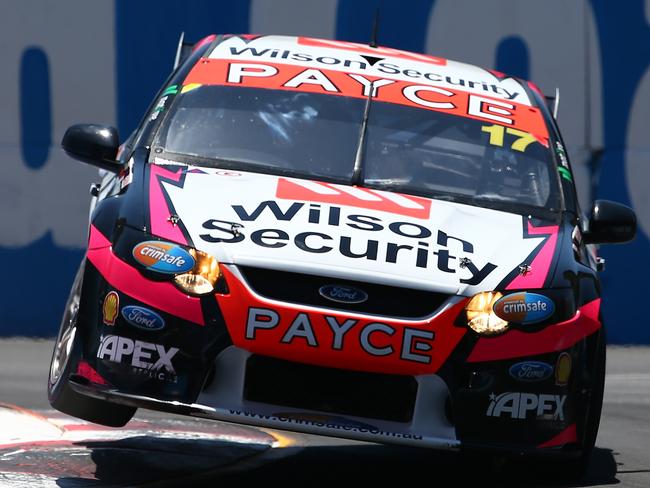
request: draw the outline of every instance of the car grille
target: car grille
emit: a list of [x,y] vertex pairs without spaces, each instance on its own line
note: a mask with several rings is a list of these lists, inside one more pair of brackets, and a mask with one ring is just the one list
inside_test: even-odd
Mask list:
[[[267,298],[286,302],[392,317],[409,318],[419,318],[431,315],[448,299],[449,295],[435,292],[376,284],[311,275],[252,267],[240,266],[239,268],[247,282],[255,292]],[[351,286],[367,293],[368,299],[362,303],[342,303],[329,300],[320,295],[319,290],[323,285],[336,285]]]
[[408,422],[412,419],[417,390],[417,381],[411,376],[394,375],[343,370],[303,364],[253,354],[247,361],[244,391],[245,400],[288,407],[329,413],[400,422]]

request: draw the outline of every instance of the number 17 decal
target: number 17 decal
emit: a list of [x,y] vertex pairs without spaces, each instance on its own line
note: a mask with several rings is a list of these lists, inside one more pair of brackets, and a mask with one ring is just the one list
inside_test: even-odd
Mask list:
[[517,151],[524,152],[530,144],[536,141],[536,139],[532,134],[519,130],[511,128],[506,128],[500,125],[482,126],[481,130],[484,132],[489,133],[489,144],[501,147],[504,145],[504,134],[507,133],[516,137],[517,139],[511,144],[511,148]]

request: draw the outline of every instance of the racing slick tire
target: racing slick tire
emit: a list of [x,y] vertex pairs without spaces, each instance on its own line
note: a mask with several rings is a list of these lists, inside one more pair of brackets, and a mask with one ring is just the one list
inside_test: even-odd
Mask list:
[[606,365],[606,336],[604,326],[595,339],[597,343],[593,360],[593,371],[591,391],[583,412],[584,423],[582,427],[583,434],[580,443],[581,454],[577,459],[565,460],[555,460],[551,462],[540,460],[535,461],[535,467],[542,477],[549,480],[557,481],[574,482],[580,480],[588,468],[596,440],[601,416],[604,392]]
[[125,425],[134,415],[136,408],[116,404],[82,395],[73,390],[68,381],[71,374],[76,371],[81,355],[81,344],[79,335],[77,319],[79,307],[84,266],[82,265],[76,275],[70,295],[68,299],[51,359],[48,382],[48,399],[52,407],[64,413],[87,421],[112,427],[120,427]]

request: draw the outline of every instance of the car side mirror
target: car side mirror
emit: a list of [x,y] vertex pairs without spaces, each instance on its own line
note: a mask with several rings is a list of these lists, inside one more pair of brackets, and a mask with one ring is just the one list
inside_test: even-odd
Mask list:
[[583,241],[588,244],[622,243],[630,241],[634,239],[636,232],[636,217],[634,211],[627,206],[614,202],[606,200],[596,200],[593,205],[591,215],[589,222],[588,231],[583,234]]
[[92,124],[78,124],[70,127],[66,131],[62,140],[62,147],[67,154],[73,158],[83,162],[117,174],[125,166],[116,160],[119,144],[119,136],[116,128],[108,126]]

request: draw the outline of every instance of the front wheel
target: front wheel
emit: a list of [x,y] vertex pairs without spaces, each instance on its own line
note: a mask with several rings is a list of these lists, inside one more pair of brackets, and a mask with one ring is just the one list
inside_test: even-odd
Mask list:
[[77,274],[64,313],[57,339],[55,343],[50,366],[48,382],[48,399],[52,407],[66,414],[95,423],[113,427],[122,427],[131,419],[135,412],[135,408],[111,403],[79,394],[72,389],[68,382],[69,376],[76,371],[81,355],[81,347],[77,320],[81,293],[81,283],[83,275],[83,264]]
[[606,339],[604,327],[596,338],[595,352],[592,364],[593,363],[591,392],[584,411],[584,423],[582,427],[581,453],[579,458],[570,460],[558,460],[552,461],[536,460],[535,466],[542,476],[548,479],[571,482],[580,480],[588,468],[598,433],[603,403],[606,366]]

